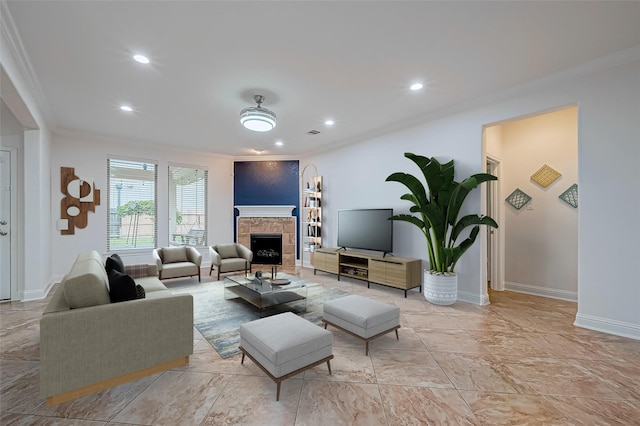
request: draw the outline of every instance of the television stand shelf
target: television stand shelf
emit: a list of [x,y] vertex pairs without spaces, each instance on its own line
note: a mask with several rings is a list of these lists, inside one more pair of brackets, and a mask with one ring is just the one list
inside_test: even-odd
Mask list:
[[338,275],[338,281],[343,276],[366,281],[369,288],[371,283],[383,285],[404,290],[406,299],[408,290],[419,286],[422,291],[422,259],[403,258],[392,256],[384,256],[334,248],[321,248],[312,253],[311,261],[316,275],[317,270]]

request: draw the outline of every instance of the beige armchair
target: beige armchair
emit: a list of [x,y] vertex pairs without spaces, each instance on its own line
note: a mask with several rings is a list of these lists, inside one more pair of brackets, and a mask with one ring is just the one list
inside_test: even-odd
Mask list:
[[211,259],[211,267],[209,275],[210,276],[215,266],[217,270],[217,278],[220,279],[220,273],[239,271],[247,271],[251,272],[251,265],[253,254],[250,249],[240,244],[234,243],[229,244],[221,244],[208,247]]
[[171,247],[157,248],[153,250],[153,257],[158,269],[160,279],[166,279],[198,275],[199,282],[201,279],[200,267],[202,262],[202,256],[198,250],[190,246],[179,246],[177,247]]

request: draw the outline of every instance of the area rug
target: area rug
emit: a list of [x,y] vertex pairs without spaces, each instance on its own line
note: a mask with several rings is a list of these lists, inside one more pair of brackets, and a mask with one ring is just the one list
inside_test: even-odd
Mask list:
[[288,311],[319,325],[322,325],[322,305],[326,301],[350,294],[340,290],[329,288],[320,284],[309,282],[301,278],[283,273],[278,273],[278,278],[286,278],[293,282],[300,282],[307,286],[306,310],[304,301],[298,301],[274,307],[260,312],[257,308],[240,298],[225,299],[223,282],[219,281],[192,285],[180,288],[170,288],[175,293],[188,293],[193,295],[194,301],[194,325],[198,330],[212,346],[224,359],[240,353],[239,346],[239,327],[244,323],[268,316]]

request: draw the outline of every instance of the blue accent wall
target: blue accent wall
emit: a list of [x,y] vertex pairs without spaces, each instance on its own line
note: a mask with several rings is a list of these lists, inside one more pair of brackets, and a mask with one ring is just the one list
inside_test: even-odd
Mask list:
[[[295,160],[288,161],[242,161],[234,163],[234,205],[296,205],[292,215],[296,217],[299,225],[299,205],[300,201],[299,186],[299,161]],[[298,234],[297,250],[296,257],[300,259],[300,243]],[[234,210],[234,237],[237,242],[237,235],[235,235],[235,217],[238,213]]]

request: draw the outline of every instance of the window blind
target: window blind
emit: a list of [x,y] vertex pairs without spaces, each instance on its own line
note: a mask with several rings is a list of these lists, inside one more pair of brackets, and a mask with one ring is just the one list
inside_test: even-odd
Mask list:
[[107,220],[107,248],[108,252],[134,249],[155,248],[157,239],[157,190],[157,165],[149,162],[132,161],[109,158],[108,163],[108,200],[109,212]]
[[207,213],[208,171],[201,169],[182,166],[169,166],[169,241],[171,245],[180,245],[207,246]]

